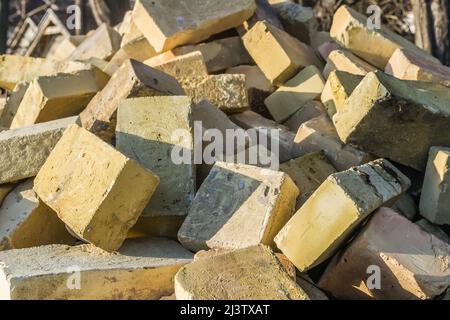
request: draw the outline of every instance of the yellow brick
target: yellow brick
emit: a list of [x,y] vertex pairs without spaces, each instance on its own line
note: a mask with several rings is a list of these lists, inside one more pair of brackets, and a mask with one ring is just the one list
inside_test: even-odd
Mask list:
[[213,35],[238,26],[252,16],[256,8],[254,0],[231,0],[224,2],[219,2],[215,0],[139,0],[136,4],[133,14],[133,18],[134,22],[143,34],[158,52],[163,52],[184,44],[194,44],[206,39]]
[[84,129],[73,124],[65,132],[36,177],[34,189],[42,201],[56,212],[61,220],[79,237],[107,251],[117,250],[125,239],[128,231],[136,222],[159,183],[159,178],[150,171],[142,167]]
[[312,48],[301,42],[287,33],[264,21],[258,23],[243,36],[244,45],[256,63],[261,69],[269,80],[276,85],[280,85],[293,76],[298,72],[300,68],[311,65],[314,65],[321,69],[322,65]]
[[0,209],[0,251],[6,250],[27,248],[44,245],[53,244],[63,244],[74,245],[76,241],[68,232],[64,224],[56,215],[53,211],[38,199],[33,189],[33,180],[28,180],[20,184],[6,197]]
[[359,58],[350,52],[346,50],[333,50],[329,55],[327,59],[327,64],[324,69],[323,73],[325,78],[328,78],[331,72],[336,70],[341,71],[347,72],[352,74],[364,76],[369,72],[377,70],[372,66],[363,60]]
[[369,29],[367,25],[367,17],[344,5],[335,12],[330,33],[332,37],[337,43],[365,60],[377,68],[384,70],[389,60],[396,49],[403,48],[414,52],[422,58],[433,61],[438,62],[438,60],[427,53],[423,51],[407,40],[399,35],[393,32],[383,25],[381,29]]
[[0,252],[0,299],[15,300],[146,300],[159,299],[174,292],[174,276],[181,267],[192,261],[192,254],[173,241],[164,239],[149,238],[127,240],[119,252],[108,253],[90,244],[76,246],[54,245]]
[[256,246],[198,260],[180,269],[175,278],[175,292],[177,300],[309,300],[308,295],[295,282],[289,275],[274,253],[268,248],[264,246]]
[[296,266],[302,272],[306,271],[331,257],[347,239],[351,233],[368,215],[387,202],[393,199],[408,189],[410,185],[410,180],[386,160],[378,160],[368,164],[345,171],[331,175],[315,192],[284,227],[275,239],[277,246]]
[[21,81],[25,81],[29,82],[40,76],[50,76],[59,73],[68,73],[77,71],[90,69],[90,66],[86,64],[78,62],[63,62],[46,59],[27,57],[15,55],[2,55],[0,58],[0,87],[9,90],[13,90],[16,85]]
[[37,123],[41,123],[77,115],[85,108],[96,93],[102,89],[97,80],[94,71],[87,70],[78,72],[73,74],[59,74],[54,76],[40,77],[32,81],[23,98],[17,110],[10,127],[14,129],[29,126]]
[[111,142],[115,131],[116,119],[116,114],[118,106],[122,101],[128,98],[144,96],[175,95],[185,95],[184,91],[176,80],[167,74],[149,67],[144,64],[134,60],[127,60],[117,71],[111,78],[107,85],[94,97],[86,108],[80,115],[81,122],[83,127],[101,137],[107,142]]
[[364,77],[341,71],[332,71],[329,76],[321,96],[321,100],[331,119],[337,111],[340,110],[352,93],[359,83],[360,83]]
[[323,90],[325,82],[319,69],[314,66],[308,66],[300,72],[294,77],[288,81],[265,100],[265,104],[275,121],[282,122],[286,120],[303,106],[302,105],[311,100],[318,98]]
[[450,84],[450,68],[439,63],[424,60],[419,56],[413,53],[400,48],[394,52],[387,65],[385,71],[389,74],[401,79],[407,80],[441,82],[448,84]]

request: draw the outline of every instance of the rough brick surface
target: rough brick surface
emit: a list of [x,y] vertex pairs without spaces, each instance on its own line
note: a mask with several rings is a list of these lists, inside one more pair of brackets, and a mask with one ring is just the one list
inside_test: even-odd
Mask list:
[[438,84],[430,84],[412,81],[402,81],[381,72],[368,74],[357,87],[341,109],[333,118],[338,134],[343,141],[357,146],[366,151],[381,157],[385,157],[404,165],[420,170],[425,170],[429,148],[433,146],[439,146],[450,147],[450,134],[448,130],[450,123],[450,93],[448,89]]
[[59,140],[66,128],[70,125],[77,123],[77,117],[63,119],[23,128],[0,132],[0,184],[22,180],[36,175]]
[[[0,294],[1,299],[22,300],[106,300],[119,300],[140,299],[144,300],[159,299],[174,292],[173,278],[177,271],[184,265],[192,261],[192,254],[171,240],[144,238],[140,239],[127,240],[118,253],[108,253],[89,244],[72,247],[61,245],[55,245],[9,251],[0,253],[0,286],[2,290]],[[79,271],[79,290],[76,289],[78,285],[76,275]]]
[[[118,108],[118,120],[116,132],[116,146],[119,151],[153,172],[160,178],[160,183],[148,205],[145,209],[140,219],[148,219],[162,217],[174,217],[176,221],[179,216],[186,216],[189,206],[195,195],[195,175],[193,126],[191,100],[185,96],[165,96],[163,97],[148,97],[129,99],[125,100]],[[173,152],[184,159],[189,159],[191,163],[176,163],[172,157]],[[188,135],[180,139],[174,135],[176,130],[185,130]]]
[[56,212],[58,216],[78,237],[103,249],[109,251],[117,250],[126,238],[128,230],[134,225],[154,192],[159,183],[159,178],[151,172],[125,156],[86,130],[76,125],[72,125],[67,129],[40,171],[35,180],[34,189],[42,201]]
[[423,217],[436,224],[440,225],[445,224],[450,225],[450,148],[432,147],[430,150],[420,202],[420,212]]
[[208,38],[212,35],[240,25],[246,20],[252,16],[256,8],[254,0],[232,0],[225,2],[218,2],[214,0],[181,0],[158,0],[154,1],[146,0],[139,0],[136,5],[133,14],[133,21],[156,50],[158,52],[163,52],[184,44],[190,44],[197,43]]
[[410,180],[386,160],[378,160],[368,164],[345,171],[331,175],[314,193],[283,228],[275,239],[277,246],[296,266],[301,272],[306,271],[331,257],[336,251],[347,239],[355,228],[374,211],[381,206],[404,192],[410,185]]
[[299,192],[296,186],[286,174],[252,166],[217,162],[200,188],[190,208],[189,213],[178,234],[179,241],[187,248],[196,251],[212,248],[237,249],[259,244],[272,245],[274,236],[292,215]]
[[254,300],[309,300],[307,295],[286,272],[284,268],[275,255],[269,248],[262,246],[257,246],[198,260],[180,269],[175,278],[175,291],[177,300]]
[[0,251],[6,250],[27,248],[44,245],[53,244],[66,244],[71,245],[75,244],[75,240],[66,229],[64,224],[51,209],[41,202],[33,190],[33,180],[28,180],[20,184],[6,197],[0,209]]
[[[450,284],[450,245],[427,233],[418,226],[388,208],[380,208],[366,227],[344,252],[333,260],[320,281],[319,285],[340,299],[402,299],[432,299],[443,292]],[[380,271],[380,289],[369,289],[367,284],[371,273],[366,272],[370,266],[377,266]]]

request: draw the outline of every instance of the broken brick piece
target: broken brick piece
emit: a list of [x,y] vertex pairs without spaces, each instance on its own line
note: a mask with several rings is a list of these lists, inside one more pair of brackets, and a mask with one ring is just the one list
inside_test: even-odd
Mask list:
[[74,245],[76,240],[70,235],[62,221],[57,217],[53,211],[38,199],[33,189],[33,180],[27,180],[16,187],[5,199],[0,209],[0,251],[6,250],[27,248],[52,244],[63,244]]
[[373,159],[373,156],[348,144],[346,145],[341,141],[332,122],[325,113],[324,115],[314,118],[302,124],[298,130],[294,140],[294,149],[291,153],[300,156],[314,152],[323,151],[338,171],[348,170],[351,167],[363,164]]
[[389,60],[396,49],[403,48],[414,52],[423,59],[429,60],[437,62],[438,60],[416,46],[404,38],[382,25],[381,29],[368,27],[368,18],[346,5],[343,5],[335,12],[330,33],[334,40],[343,47],[351,51],[356,55],[362,58],[379,69],[384,70]]
[[420,214],[435,224],[441,225],[445,224],[450,225],[450,148],[432,147],[430,150],[420,202]]
[[260,245],[213,256],[208,258],[201,259],[181,268],[175,277],[175,292],[177,300],[293,300],[310,300],[307,295],[288,274],[283,266],[274,253],[267,247]]
[[421,57],[412,52],[399,48],[394,53],[390,59],[385,69],[386,73],[394,76],[397,78],[407,80],[422,81],[443,82],[450,83],[450,68],[439,63],[422,59]]
[[368,73],[333,118],[336,129],[342,141],[356,146],[379,157],[385,157],[404,165],[420,170],[424,170],[427,162],[429,147],[434,146],[450,147],[450,110],[449,106],[450,98],[450,91],[440,84],[399,80],[382,72]]
[[67,127],[73,124],[77,123],[77,117],[72,117],[17,129],[4,131],[0,133],[0,184],[17,181],[35,176],[42,166]]
[[338,109],[339,111],[358,85],[362,81],[363,77],[358,75],[336,70],[337,71],[332,71],[329,75],[321,96],[321,100],[331,119],[335,115]]
[[292,180],[285,173],[273,171],[252,166],[220,162],[216,163],[203,183],[189,209],[189,213],[178,234],[179,241],[187,248],[193,251],[205,250],[212,248],[234,249],[243,248],[259,244],[273,245],[273,238],[280,229],[289,219],[292,215],[299,192]]
[[177,80],[165,73],[134,60],[127,60],[116,72],[108,83],[91,101],[86,108],[80,115],[80,119],[84,128],[99,136],[107,142],[111,142],[115,130],[117,111],[118,105],[124,100],[128,98],[144,96],[179,95],[186,94],[177,81]]
[[387,202],[393,199],[408,189],[410,185],[410,180],[386,160],[381,159],[358,167],[354,167],[346,171],[333,174],[321,185],[276,236],[275,241],[278,247],[296,266],[302,272],[306,271],[319,264],[332,256],[347,239],[355,229],[359,225],[373,212]]
[[117,31],[106,23],[103,23],[91,34],[86,37],[83,42],[79,44],[69,57],[69,60],[83,60],[87,59],[94,58],[105,60],[109,60],[116,52],[120,47],[121,37]]
[[67,62],[56,61],[49,59],[35,58],[16,55],[2,55],[0,58],[0,87],[9,90],[13,90],[14,88],[19,82],[24,81],[29,82],[40,76],[49,76],[61,73],[67,73],[90,69],[91,67],[85,63],[69,61]]
[[184,55],[192,52],[199,51],[202,53],[209,73],[215,73],[240,65],[252,64],[252,59],[244,47],[240,37],[230,37],[196,45],[179,47],[172,50],[175,55]]
[[164,239],[152,238],[128,239],[118,253],[108,253],[90,244],[77,246],[53,245],[24,249],[0,252],[0,299],[19,300],[123,300],[135,299],[144,300],[159,299],[174,292],[173,280],[176,273],[182,266],[192,261],[192,254],[173,241]]
[[96,93],[102,89],[93,71],[88,70],[70,74],[60,74],[53,76],[40,77],[31,82],[15,114],[10,127],[14,129],[29,126],[37,123],[41,123],[78,115],[85,108]]
[[[118,109],[118,119],[116,133],[116,148],[125,155],[139,163],[156,174],[160,179],[160,184],[139,219],[138,225],[147,224],[144,220],[156,220],[160,218],[167,218],[167,223],[171,217],[178,226],[180,218],[187,215],[189,206],[195,195],[195,179],[194,146],[191,99],[185,96],[161,96],[159,97],[147,97],[128,99],[122,102]],[[184,130],[186,134],[181,139],[173,134],[178,130]],[[189,163],[181,163],[174,160],[173,155],[180,157],[179,161],[187,158]]]
[[328,78],[331,72],[336,70],[351,73],[351,74],[365,76],[369,72],[376,71],[376,68],[371,65],[353,54],[350,51],[338,49],[340,50],[335,50],[330,53],[327,58],[327,63],[323,71],[324,78]]

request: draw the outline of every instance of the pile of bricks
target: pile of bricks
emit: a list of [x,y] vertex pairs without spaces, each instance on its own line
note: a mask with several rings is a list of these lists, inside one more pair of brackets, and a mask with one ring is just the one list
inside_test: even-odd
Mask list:
[[[313,10],[288,0],[139,0],[118,27],[103,25],[85,36],[72,37],[56,44],[47,57],[0,56],[0,87],[8,93],[0,102],[0,299],[441,299],[450,298],[450,69],[428,54],[386,28],[369,28],[366,17],[343,5],[336,11],[330,32],[318,31]],[[201,122],[200,130],[218,133],[238,132],[239,152],[217,151],[215,162],[195,161],[199,147],[201,156],[210,147],[211,137],[197,135],[195,122]],[[262,163],[232,161],[239,154],[248,155],[263,146],[247,133],[250,128],[274,139],[264,152],[275,154],[281,163],[278,168]],[[178,152],[185,161],[174,161],[173,154]],[[174,132],[188,132],[174,140]]]

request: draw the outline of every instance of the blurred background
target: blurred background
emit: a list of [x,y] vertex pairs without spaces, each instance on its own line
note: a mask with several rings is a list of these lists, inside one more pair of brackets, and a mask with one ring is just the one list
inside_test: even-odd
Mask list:
[[[135,0],[0,0],[0,53],[14,53],[32,56],[45,56],[54,41],[70,35],[74,36],[86,33],[103,23],[107,23],[114,26],[121,22],[125,13],[133,7]],[[450,0],[292,0],[305,6],[313,7],[321,30],[328,31],[331,25],[333,14],[340,5],[346,4],[367,15],[367,8],[371,5],[377,5],[382,9],[381,21],[396,32],[437,57],[446,65],[450,65]],[[74,4],[78,5],[82,12],[81,26],[80,30],[68,30],[66,23],[68,17],[67,8]],[[273,1],[285,1],[283,0],[269,0]]]

